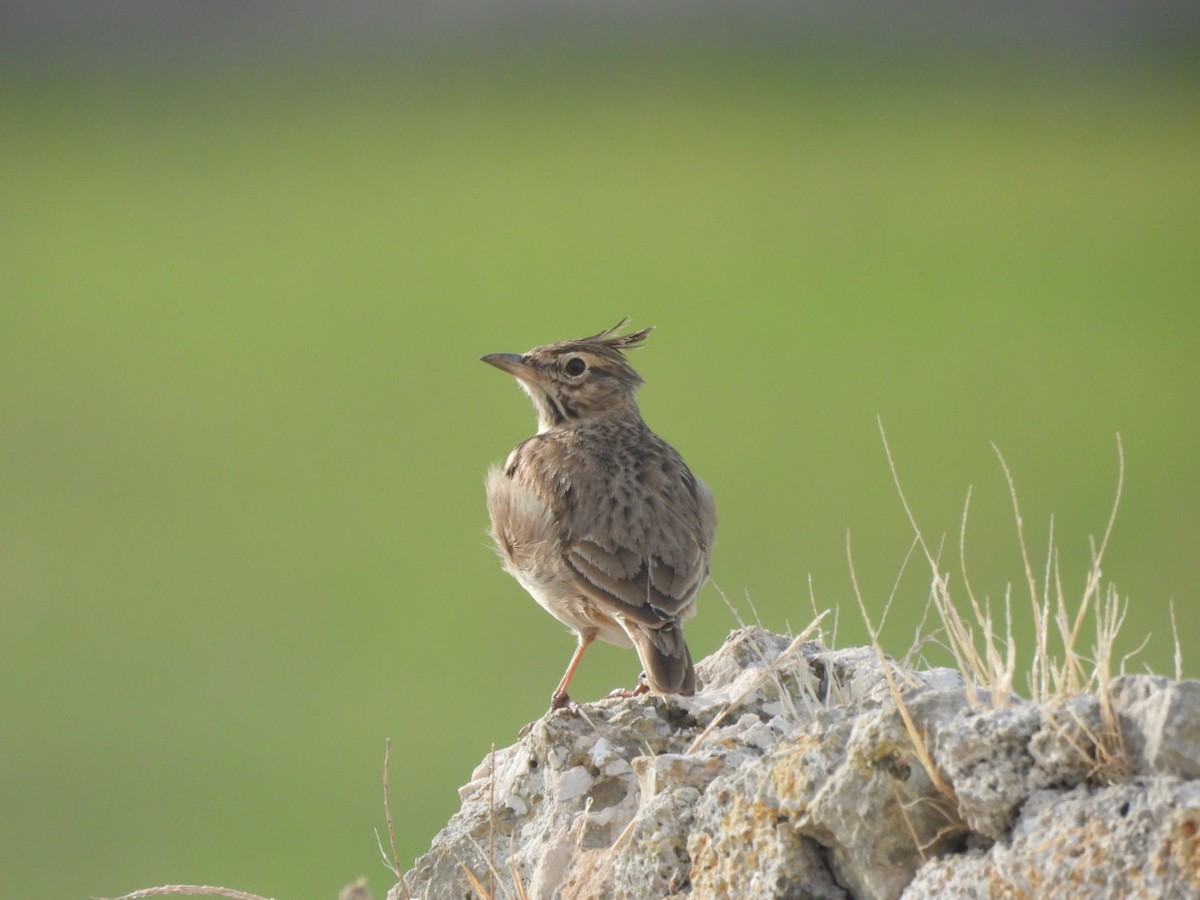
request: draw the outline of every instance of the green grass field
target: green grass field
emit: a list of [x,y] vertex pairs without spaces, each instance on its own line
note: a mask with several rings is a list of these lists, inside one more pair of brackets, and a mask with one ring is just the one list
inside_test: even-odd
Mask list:
[[[1129,667],[1173,673],[1169,602],[1175,602],[1187,675],[1200,675],[1200,476],[1200,81],[1173,70],[854,69],[744,59],[345,68],[328,65],[140,80],[113,76],[9,77],[0,89],[0,704],[0,895],[31,898],[103,897],[166,882],[223,884],[285,900],[334,897],[342,883],[367,874],[380,897],[389,883],[371,831],[384,823],[380,780],[385,736],[393,739],[391,783],[402,855],[411,862],[449,815],[476,762],[542,712],[573,643],[501,570],[484,537],[483,473],[534,427],[523,395],[478,356],[594,332],[626,316],[659,328],[633,360],[646,379],[642,412],[712,486],[722,518],[712,577],[744,618],[798,631],[819,607],[839,607],[838,644],[864,642],[846,561],[848,531],[859,581],[876,616],[897,585],[882,641],[896,655],[907,650],[929,590],[929,571],[914,561],[895,585],[912,540],[882,449],[875,416],[882,417],[906,491],[928,539],[946,534],[945,568],[956,573],[963,499],[973,485],[967,548],[972,585],[997,604],[1012,584],[1018,641],[1028,641],[1028,601],[997,443],[1016,478],[1035,567],[1044,567],[1051,515],[1067,592],[1081,595],[1091,536],[1103,533],[1117,480],[1116,432],[1128,457],[1125,494],[1104,571],[1130,603],[1121,653],[1151,639]],[[601,647],[587,657],[572,693],[587,700],[635,679],[633,654]],[[694,656],[708,655],[736,621],[711,585],[688,632]]]

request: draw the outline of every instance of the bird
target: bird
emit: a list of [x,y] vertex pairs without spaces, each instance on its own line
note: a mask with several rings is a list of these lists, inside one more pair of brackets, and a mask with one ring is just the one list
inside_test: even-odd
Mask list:
[[619,335],[629,320],[625,317],[615,326],[588,337],[538,346],[523,354],[491,353],[480,360],[513,376],[532,402],[538,431],[514,447],[503,466],[491,466],[484,481],[492,535],[503,566],[544,609],[575,633],[578,644],[551,698],[550,711],[574,705],[567,690],[587,647],[597,639],[622,647],[635,647],[644,670],[636,690],[616,693],[692,696],[698,681],[681,626],[695,612],[697,595],[707,577],[718,522],[712,492],[689,468],[679,453],[645,424],[635,398],[643,381],[624,355],[644,342],[652,327]]

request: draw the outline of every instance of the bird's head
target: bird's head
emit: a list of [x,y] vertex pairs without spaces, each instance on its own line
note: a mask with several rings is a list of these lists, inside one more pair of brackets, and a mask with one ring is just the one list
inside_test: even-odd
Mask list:
[[538,418],[539,433],[629,410],[636,411],[635,395],[643,380],[626,360],[623,351],[640,345],[652,329],[648,328],[620,336],[614,334],[629,321],[623,318],[616,326],[589,337],[540,346],[523,354],[497,353],[483,356],[481,360],[515,376],[532,401]]

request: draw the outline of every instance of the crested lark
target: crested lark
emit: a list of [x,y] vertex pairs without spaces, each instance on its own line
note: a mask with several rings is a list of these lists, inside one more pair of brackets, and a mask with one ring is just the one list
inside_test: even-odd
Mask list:
[[651,328],[617,337],[626,320],[594,336],[537,347],[524,354],[497,353],[481,360],[515,376],[534,404],[539,432],[514,448],[503,468],[492,467],[485,482],[492,534],[507,571],[551,614],[578,634],[578,645],[551,699],[551,710],[569,705],[568,685],[587,647],[596,639],[638,650],[648,688],[658,694],[693,695],[697,680],[681,626],[695,611],[695,596],[708,575],[710,551],[715,537],[716,513],[711,492],[689,469],[679,454],[644,424],[634,398],[642,381],[622,353],[642,343]]

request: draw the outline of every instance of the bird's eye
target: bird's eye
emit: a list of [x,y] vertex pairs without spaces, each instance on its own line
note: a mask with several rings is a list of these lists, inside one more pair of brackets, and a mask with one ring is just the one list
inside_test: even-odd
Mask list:
[[565,372],[570,376],[577,377],[583,374],[587,368],[586,362],[580,357],[573,357],[565,364]]

